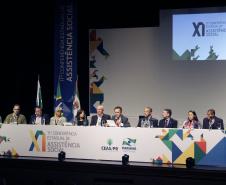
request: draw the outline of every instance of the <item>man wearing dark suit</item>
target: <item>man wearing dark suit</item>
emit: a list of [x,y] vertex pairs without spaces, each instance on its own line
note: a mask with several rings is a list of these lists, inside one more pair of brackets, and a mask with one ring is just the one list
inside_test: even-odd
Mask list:
[[42,108],[38,106],[36,107],[35,108],[35,114],[32,115],[30,119],[29,124],[44,125],[49,124],[50,120],[48,115],[47,114],[43,114],[42,109]]
[[203,119],[203,129],[220,129],[224,130],[224,124],[222,119],[215,116],[215,110],[213,109],[209,109],[207,112],[207,117]]
[[90,126],[106,126],[107,120],[110,120],[111,119],[110,115],[106,114],[104,114],[104,109],[103,105],[99,105],[98,107],[97,105],[97,115],[95,115],[91,117],[91,121]]
[[151,127],[149,128],[156,127],[154,128],[158,127],[158,120],[152,117],[152,108],[148,107],[145,107],[144,110],[144,116],[140,117],[138,123],[137,127]]
[[122,107],[118,106],[117,105],[114,109],[114,115],[112,116],[112,120],[116,121],[115,122],[116,127],[130,127],[130,124],[127,117],[122,114]]
[[164,109],[162,113],[163,119],[159,121],[159,127],[162,128],[177,128],[177,120],[176,120],[172,118],[171,117],[172,113],[171,109]]

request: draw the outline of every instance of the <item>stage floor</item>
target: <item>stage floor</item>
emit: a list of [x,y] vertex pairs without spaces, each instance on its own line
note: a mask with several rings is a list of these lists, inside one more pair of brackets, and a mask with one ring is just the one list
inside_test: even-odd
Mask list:
[[89,184],[99,185],[134,184],[155,184],[168,185],[174,183],[182,183],[183,185],[204,183],[205,185],[214,184],[219,185],[226,182],[226,168],[210,166],[196,166],[188,170],[185,165],[171,165],[163,164],[161,165],[150,163],[130,162],[127,166],[122,165],[121,161],[84,160],[80,159],[67,159],[61,163],[57,158],[24,157],[8,157],[0,156],[0,176],[2,181],[9,182],[6,184],[27,185],[31,182],[36,185],[46,185],[50,184],[55,185]]
[[[79,159],[66,159],[61,163],[81,163],[88,164],[109,165],[122,166],[122,162],[120,161],[102,160],[97,160]],[[139,166],[140,167],[162,168],[169,168],[176,169],[174,168],[183,169],[187,169],[186,165],[178,164],[157,164],[145,162],[129,162],[128,166],[133,167]],[[0,160],[12,160],[29,161],[52,162],[59,162],[58,158],[54,158],[38,157],[14,157],[0,156]],[[226,171],[226,167],[210,166],[202,165],[198,165],[191,168],[194,170],[207,170],[222,171]]]

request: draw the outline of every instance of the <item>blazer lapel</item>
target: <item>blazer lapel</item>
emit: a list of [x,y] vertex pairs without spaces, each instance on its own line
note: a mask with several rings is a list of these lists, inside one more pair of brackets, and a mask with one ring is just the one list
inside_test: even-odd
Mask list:
[[154,122],[152,116],[149,120],[150,124],[150,128],[152,126],[154,126]]

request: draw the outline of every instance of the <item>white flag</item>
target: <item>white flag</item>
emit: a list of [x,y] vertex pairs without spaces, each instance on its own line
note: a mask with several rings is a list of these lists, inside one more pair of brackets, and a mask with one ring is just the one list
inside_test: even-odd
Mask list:
[[39,75],[38,77],[37,88],[36,104],[36,106],[40,106],[39,107],[43,108],[42,96],[41,92],[41,88],[39,79]]
[[79,97],[79,93],[77,83],[77,79],[76,81],[76,86],[74,99],[73,104],[73,108],[74,118],[76,116],[79,109],[81,109],[81,107]]

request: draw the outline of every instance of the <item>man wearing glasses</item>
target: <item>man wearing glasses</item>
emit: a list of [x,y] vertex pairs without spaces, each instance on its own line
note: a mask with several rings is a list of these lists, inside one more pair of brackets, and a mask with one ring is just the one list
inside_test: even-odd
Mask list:
[[11,124],[27,124],[27,123],[26,119],[24,115],[20,114],[20,105],[16,104],[15,104],[13,108],[13,113],[10,114],[5,118],[4,123]]

